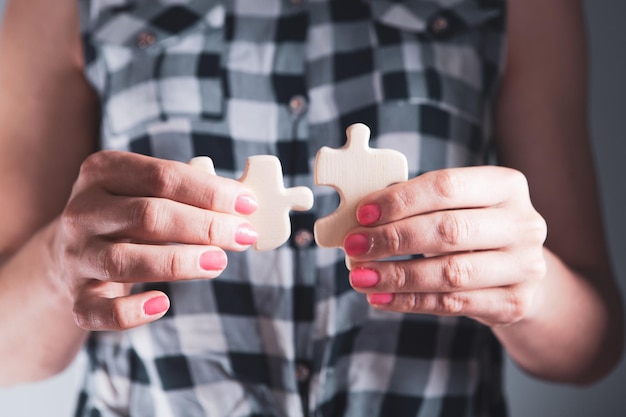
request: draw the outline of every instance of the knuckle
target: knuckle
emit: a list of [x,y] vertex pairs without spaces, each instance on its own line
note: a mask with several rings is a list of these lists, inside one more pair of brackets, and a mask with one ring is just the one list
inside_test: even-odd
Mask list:
[[409,293],[405,295],[404,300],[404,309],[407,311],[420,311],[421,306],[422,308],[422,303],[420,299],[420,295],[416,293]]
[[225,232],[222,223],[213,217],[207,219],[206,231],[208,229],[208,243],[211,244],[219,242],[222,240],[221,237]]
[[59,223],[62,231],[68,236],[77,236],[89,234],[93,234],[97,231],[96,226],[97,222],[94,218],[91,204],[87,198],[79,198],[72,198],[67,204],[60,216]]
[[100,151],[91,154],[85,159],[81,165],[80,170],[80,174],[84,173],[87,174],[91,172],[99,172],[106,166],[111,155],[111,151]]
[[391,280],[393,284],[393,288],[400,292],[406,289],[409,280],[407,274],[407,270],[401,266],[401,263],[394,263],[393,268],[391,272]]
[[85,312],[84,309],[80,303],[75,303],[74,307],[72,312],[74,321],[78,327],[87,330],[91,330],[95,329],[93,324],[93,320],[90,319],[90,315]]
[[467,301],[465,297],[460,294],[456,293],[444,293],[439,295],[437,310],[441,313],[447,315],[457,315],[464,311],[466,307]]
[[527,291],[523,291],[517,288],[510,291],[509,295],[506,301],[506,318],[505,323],[500,324],[513,324],[519,321],[525,317],[530,308],[531,302],[531,298]]
[[402,252],[404,242],[403,241],[403,237],[401,232],[395,223],[386,226],[382,230],[382,237],[388,250],[395,254],[401,254]]
[[60,217],[60,222],[61,230],[68,234],[75,234],[81,230],[83,225],[82,217],[80,214],[80,210],[77,209],[76,204],[70,203],[66,207]]
[[84,159],[80,166],[77,178],[72,189],[72,196],[90,188],[101,186],[104,182],[110,169],[119,169],[119,165],[118,161],[120,152],[111,150],[102,150],[91,154]]
[[462,188],[460,176],[448,170],[442,170],[434,173],[433,185],[434,191],[442,200],[454,200]]
[[458,215],[450,212],[443,212],[441,216],[437,229],[439,237],[443,243],[453,247],[458,245],[462,242],[467,239],[470,233],[469,231],[470,227],[467,221]]
[[544,243],[547,237],[547,221],[538,213],[536,211],[530,223],[530,235],[533,239],[533,241],[539,242],[542,244]]
[[207,208],[213,209],[217,209],[219,205],[218,202],[218,192],[212,188],[207,187],[206,191],[203,195],[203,201]]
[[164,258],[165,263],[163,273],[172,278],[177,279],[185,277],[186,264],[184,256],[181,256],[181,254],[175,250],[170,250]]
[[131,327],[131,322],[127,316],[126,312],[120,300],[113,300],[107,321],[107,327],[120,330],[127,329]]
[[456,290],[465,287],[470,280],[472,273],[472,264],[461,256],[453,256],[455,255],[447,257],[443,264],[443,274],[444,282],[448,289]]
[[124,273],[126,269],[126,256],[120,244],[109,244],[101,251],[100,251],[98,263],[102,277],[107,280],[114,281],[124,277]]
[[509,168],[507,170],[509,177],[509,182],[513,185],[514,189],[528,191],[529,189],[527,177],[519,170]]
[[85,302],[78,302],[74,305],[73,314],[74,321],[78,327],[87,330],[101,330],[110,327],[108,320],[100,316],[97,311]]
[[386,207],[391,207],[393,211],[401,213],[410,212],[411,208],[415,206],[415,198],[414,194],[407,189],[399,188],[394,193],[386,193],[382,200],[382,204]]
[[525,275],[531,278],[538,279],[544,278],[547,273],[547,264],[544,256],[542,251],[538,251],[538,254],[528,259],[523,263]]
[[103,150],[91,154],[83,161],[79,169],[79,175],[76,184],[85,187],[96,183],[102,179],[102,174],[108,171],[111,167],[116,165],[113,160],[118,151],[107,150]]
[[160,196],[163,195],[169,195],[179,186],[180,180],[177,170],[166,164],[152,164],[147,174],[147,179],[153,188],[156,195]]
[[146,199],[148,198],[138,200],[131,209],[130,219],[134,227],[137,227],[150,233],[154,233],[159,230],[161,224],[162,210],[156,202],[152,199]]

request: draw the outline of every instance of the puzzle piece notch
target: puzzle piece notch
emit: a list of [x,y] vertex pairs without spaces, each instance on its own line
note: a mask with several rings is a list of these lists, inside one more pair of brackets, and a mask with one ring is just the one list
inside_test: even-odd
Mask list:
[[408,177],[408,165],[406,157],[398,151],[389,149],[377,149],[369,147],[370,129],[364,124],[358,123],[350,126],[346,129],[347,141],[343,147],[336,149],[325,147],[321,148],[316,155],[315,168],[315,184],[320,185],[326,185],[335,188],[340,196],[340,202],[336,211],[316,221],[314,228],[315,241],[318,245],[324,247],[342,247],[345,237],[350,230],[359,225],[356,216],[356,209],[361,199],[373,192],[384,188],[394,183],[406,181]]

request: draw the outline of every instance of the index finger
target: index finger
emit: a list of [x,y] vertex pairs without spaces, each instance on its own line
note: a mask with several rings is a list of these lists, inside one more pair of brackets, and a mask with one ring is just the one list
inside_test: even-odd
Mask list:
[[446,210],[490,207],[500,205],[520,195],[527,195],[528,189],[525,177],[519,172],[509,168],[490,166],[445,169],[426,173],[405,182],[395,184],[371,194],[360,201],[357,210],[357,218],[360,224],[364,226],[385,224],[417,215]]
[[81,168],[85,180],[95,183],[114,195],[164,198],[201,208],[227,213],[251,214],[256,207],[254,193],[244,185],[233,179],[216,176],[205,170],[180,162],[156,158],[129,152],[113,151],[101,151],[89,157]]

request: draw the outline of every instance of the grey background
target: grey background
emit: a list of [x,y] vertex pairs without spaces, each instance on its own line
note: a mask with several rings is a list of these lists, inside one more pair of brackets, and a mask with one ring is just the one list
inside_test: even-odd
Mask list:
[[[623,135],[626,128],[626,36],[623,32],[623,22],[626,17],[626,2],[622,0],[585,0],[591,46],[591,69],[592,75],[590,104],[594,147],[599,174],[608,236],[616,272],[620,282],[622,296],[626,298],[626,226],[623,217],[626,207],[626,197],[623,182],[626,177],[626,143]],[[626,410],[626,359],[607,379],[589,388],[579,388],[543,383],[525,376],[509,362],[506,369],[507,389],[512,417],[596,417],[625,417]],[[51,417],[71,417],[82,357],[76,363],[61,375],[45,382],[8,389],[0,390],[0,417],[31,417],[43,415]],[[0,0],[0,9],[4,4],[5,0]]]

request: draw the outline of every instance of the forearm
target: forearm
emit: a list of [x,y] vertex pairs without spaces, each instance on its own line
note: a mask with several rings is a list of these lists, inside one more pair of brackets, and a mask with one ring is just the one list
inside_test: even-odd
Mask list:
[[51,227],[49,226],[33,236],[20,250],[3,260],[0,270],[0,387],[47,378],[63,370],[73,359],[83,343],[87,333],[75,325],[72,314],[72,305],[69,290],[63,288],[59,275],[62,271],[58,269],[51,249],[52,243]]
[[495,328],[494,331],[514,361],[527,372],[543,379],[580,384],[587,384],[595,381],[605,375],[615,364],[621,356],[623,344],[623,315],[617,289],[600,289],[591,285],[589,280],[568,268],[553,254],[546,249],[547,275],[536,292],[535,303],[529,316],[510,326]]

